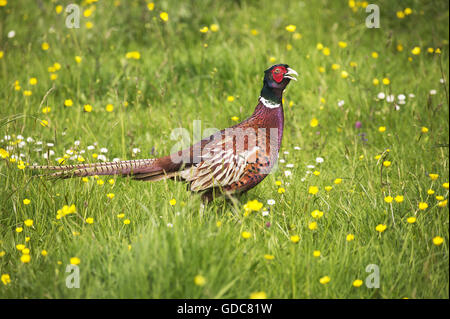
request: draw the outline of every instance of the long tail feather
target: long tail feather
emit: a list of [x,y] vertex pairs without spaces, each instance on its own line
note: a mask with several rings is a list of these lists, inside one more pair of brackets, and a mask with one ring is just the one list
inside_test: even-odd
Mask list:
[[88,164],[87,164],[52,166],[46,166],[32,165],[27,168],[34,169],[56,171],[58,171],[47,175],[52,178],[61,178],[80,177],[98,175],[133,175],[134,178],[139,179],[139,175],[145,175],[147,177],[164,174],[164,169],[159,166],[156,159],[141,159],[139,160],[134,160]]

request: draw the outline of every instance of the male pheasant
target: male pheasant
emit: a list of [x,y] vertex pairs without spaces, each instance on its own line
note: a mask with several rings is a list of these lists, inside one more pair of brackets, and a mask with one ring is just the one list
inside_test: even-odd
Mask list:
[[241,123],[220,131],[200,141],[189,148],[161,158],[132,160],[89,164],[54,166],[28,166],[33,169],[42,169],[55,171],[51,176],[66,178],[99,175],[117,175],[130,176],[134,179],[144,181],[155,181],[168,178],[183,180],[189,183],[191,191],[202,192],[204,198],[211,200],[216,192],[228,194],[245,192],[260,183],[270,172],[277,160],[283,134],[284,118],[282,102],[282,93],[291,80],[295,80],[298,73],[285,64],[278,64],[266,69],[259,101],[252,115]]

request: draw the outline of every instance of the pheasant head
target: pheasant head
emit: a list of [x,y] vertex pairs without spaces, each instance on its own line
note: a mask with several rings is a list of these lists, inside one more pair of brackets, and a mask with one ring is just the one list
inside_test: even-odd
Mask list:
[[299,75],[295,70],[289,68],[288,64],[278,64],[272,66],[265,71],[263,86],[261,93],[262,98],[275,104],[280,104],[282,99],[282,94],[284,90],[287,86],[291,80],[298,80],[294,77]]

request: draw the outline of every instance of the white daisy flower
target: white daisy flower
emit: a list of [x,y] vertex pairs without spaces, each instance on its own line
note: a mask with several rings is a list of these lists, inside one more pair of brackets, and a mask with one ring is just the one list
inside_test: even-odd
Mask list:
[[307,165],[306,167],[309,169],[311,169],[315,168],[315,165]]
[[132,151],[134,154],[140,153],[142,151],[138,148],[133,148]]
[[[318,157],[315,159],[316,163],[320,163],[319,164],[324,162],[324,159],[322,157]],[[312,168],[314,168],[313,166]]]
[[437,91],[433,89],[434,90],[430,90],[429,94],[432,95],[436,95],[437,93]]
[[301,150],[301,148],[297,146],[295,146],[294,149],[297,150]]
[[386,98],[386,101],[390,103],[391,103],[395,100],[395,96],[391,94],[392,95],[388,95]]
[[286,164],[286,168],[293,168],[294,166],[294,164]]
[[411,93],[408,95],[410,98],[414,98],[415,96],[415,94]]
[[115,158],[114,157],[113,162],[119,162],[120,160],[120,158]]
[[35,140],[31,137],[27,137],[26,141],[29,143],[33,142]]
[[107,153],[108,151],[108,149],[106,148],[101,148],[100,151],[102,153]]
[[267,211],[262,211],[262,216],[268,216],[269,214],[269,212]]
[[343,100],[339,100],[338,103],[339,108],[340,107],[344,105],[345,103],[345,101]]
[[401,101],[406,99],[406,96],[403,94],[399,94],[397,97],[398,100]]
[[385,93],[381,92],[379,94],[378,92],[377,98],[380,99],[384,99],[385,97]]
[[90,145],[86,148],[89,150],[94,150],[95,148],[95,146],[91,145]]
[[10,38],[14,38],[16,34],[14,30],[12,30],[8,32],[7,37]]
[[97,156],[98,160],[105,162],[107,161],[105,160],[107,160],[105,155],[101,154]]
[[24,137],[23,136],[19,134],[18,136],[17,134],[17,139],[20,140],[24,140]]
[[74,143],[74,145],[78,146],[79,144],[80,146],[80,141],[78,140],[77,139]]
[[271,199],[269,199],[268,201],[267,199],[267,204],[271,206],[275,204],[275,200]]
[[285,176],[288,177],[292,175],[292,172],[289,170],[285,170],[287,171],[284,171]]

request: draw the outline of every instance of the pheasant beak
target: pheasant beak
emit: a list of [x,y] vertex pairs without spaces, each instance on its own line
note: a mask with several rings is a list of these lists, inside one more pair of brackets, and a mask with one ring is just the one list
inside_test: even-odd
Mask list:
[[298,81],[296,80],[298,79],[293,76],[298,76],[298,73],[294,70],[290,68],[287,68],[287,73],[284,74],[284,78],[286,78],[291,80]]

